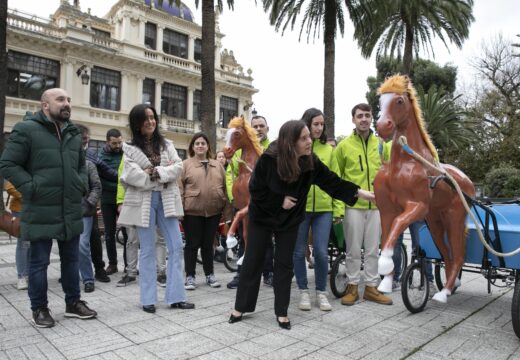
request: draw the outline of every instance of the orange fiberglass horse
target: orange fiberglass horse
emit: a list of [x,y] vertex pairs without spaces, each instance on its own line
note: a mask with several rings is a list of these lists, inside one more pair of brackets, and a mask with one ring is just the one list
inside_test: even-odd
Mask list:
[[[442,291],[435,294],[433,300],[445,303],[458,281],[457,276],[464,262],[466,229],[465,222],[467,213],[456,191],[445,181],[433,181],[440,173],[427,167],[410,155],[409,151],[413,151],[428,161],[439,166],[452,176],[464,193],[473,198],[476,192],[471,181],[461,170],[449,165],[439,164],[437,153],[426,131],[415,91],[408,77],[396,75],[387,79],[379,88],[381,115],[377,123],[377,131],[383,139],[393,138],[390,161],[383,164],[374,181],[374,189],[377,205],[380,211],[382,234],[381,254],[378,265],[379,274],[385,275],[378,289],[383,292],[391,292],[393,273],[392,253],[397,239],[411,223],[425,218],[435,243],[439,249],[446,265],[446,283]],[[402,136],[406,137],[408,146],[401,146],[398,141]],[[443,241],[446,234],[449,242]]]
[[[238,175],[234,178],[232,187],[233,201],[233,207],[240,210],[235,215],[228,232],[227,245],[228,249],[236,246],[237,242],[235,235],[238,231],[238,227],[242,222],[242,235],[244,242],[244,249],[247,245],[248,213],[248,207],[250,200],[250,196],[248,188],[249,181],[255,165],[263,150],[258,140],[256,131],[251,126],[243,117],[235,117],[230,121],[226,135],[226,144],[223,151],[226,158],[229,161],[238,149],[241,149],[241,155],[238,161]],[[238,263],[240,264],[243,258],[240,258]],[[229,166],[233,166],[232,162]]]

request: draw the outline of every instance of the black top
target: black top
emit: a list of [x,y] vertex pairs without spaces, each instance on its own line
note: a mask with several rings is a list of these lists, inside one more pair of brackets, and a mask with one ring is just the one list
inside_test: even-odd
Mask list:
[[[249,208],[249,215],[251,220],[275,230],[286,230],[302,222],[304,218],[307,196],[310,188],[313,184],[318,186],[332,197],[343,201],[350,206],[354,205],[357,200],[356,196],[359,187],[353,183],[343,180],[334,173],[313,154],[313,169],[303,171],[298,180],[289,184],[282,180],[277,171],[277,160],[275,155],[266,152],[260,157],[255,166],[249,185],[251,197]],[[291,196],[297,199],[296,205],[291,210],[286,210],[281,207],[285,196]]]

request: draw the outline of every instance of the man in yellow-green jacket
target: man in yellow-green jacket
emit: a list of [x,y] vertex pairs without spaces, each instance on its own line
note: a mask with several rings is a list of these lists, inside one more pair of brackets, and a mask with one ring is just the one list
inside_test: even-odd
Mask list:
[[[231,161],[226,170],[226,190],[230,203],[233,204],[232,188],[234,179],[238,176],[238,160],[241,156],[241,149],[238,149],[235,153]],[[251,126],[257,131],[257,135],[264,152],[270,143],[267,135],[269,130],[266,119],[262,116],[256,114],[251,121]],[[264,265],[264,283],[267,285],[272,286],[273,263],[273,258],[272,247],[270,251],[266,251],[266,257]],[[236,289],[238,286],[239,272],[239,268],[236,275],[226,286],[230,289]]]
[[[380,216],[376,205],[363,199],[358,199],[354,206],[346,206],[343,224],[346,242],[346,262],[348,282],[347,292],[340,302],[344,305],[354,305],[359,298],[358,291],[358,285],[361,279],[361,252],[364,248],[364,268],[363,275],[365,286],[363,299],[381,304],[392,305],[392,299],[380,293],[377,289],[379,278],[377,265],[381,232]],[[364,190],[373,191],[373,181],[381,165],[381,161],[379,153],[379,139],[370,128],[372,121],[371,107],[367,104],[362,103],[355,106],[352,110],[352,121],[355,126],[353,133],[339,143],[335,151],[341,177],[358,185]]]

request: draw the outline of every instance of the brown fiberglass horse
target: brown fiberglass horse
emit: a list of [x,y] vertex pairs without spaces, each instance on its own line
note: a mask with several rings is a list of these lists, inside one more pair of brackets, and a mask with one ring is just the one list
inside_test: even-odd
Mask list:
[[[398,237],[413,222],[425,219],[427,223],[435,243],[439,249],[446,265],[446,283],[442,291],[435,294],[434,300],[445,303],[456,283],[457,276],[464,262],[465,252],[465,221],[467,213],[456,191],[446,181],[438,181],[432,189],[429,182],[440,173],[429,169],[410,155],[399,143],[399,138],[404,135],[411,149],[430,162],[439,166],[452,176],[464,192],[471,197],[475,197],[475,189],[470,179],[458,169],[452,166],[438,163],[438,155],[425,129],[421,111],[416,96],[416,92],[407,76],[396,75],[387,79],[378,90],[380,97],[381,116],[377,123],[377,131],[383,139],[393,138],[390,161],[382,166],[374,181],[374,191],[381,218],[382,236],[381,254],[378,265],[379,273],[385,276],[378,289],[383,292],[391,292],[393,272],[392,253]],[[446,233],[449,243],[443,242]]]
[[[258,140],[256,132],[246,120],[242,117],[235,117],[229,122],[226,138],[226,144],[223,151],[226,159],[230,160],[238,149],[241,149],[241,154],[238,160],[238,175],[234,178],[232,190],[233,198],[233,207],[240,210],[235,215],[228,232],[227,245],[228,248],[234,247],[238,243],[234,235],[237,234],[240,223],[242,223],[242,232],[244,243],[244,249],[247,245],[248,213],[248,208],[250,197],[248,187],[249,181],[255,165],[263,150]],[[232,169],[233,174],[236,169]],[[238,263],[241,263],[242,257]],[[233,166],[232,162],[229,166]]]

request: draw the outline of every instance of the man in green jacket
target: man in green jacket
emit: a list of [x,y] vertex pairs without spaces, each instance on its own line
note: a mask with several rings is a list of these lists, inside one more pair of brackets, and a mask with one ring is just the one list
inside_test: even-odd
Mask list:
[[[238,175],[238,160],[241,156],[241,149],[238,149],[235,153],[229,165],[226,170],[226,189],[229,201],[233,204],[232,188],[234,180]],[[256,130],[258,138],[263,149],[265,151],[270,143],[267,135],[269,130],[266,119],[262,116],[256,114],[251,120],[251,126]],[[264,263],[264,269],[263,273],[264,279],[264,283],[269,286],[272,286],[273,272],[273,254],[272,249],[266,251],[266,255]],[[228,289],[236,289],[238,286],[240,267],[239,268],[236,275],[227,285]]]
[[[358,287],[361,277],[361,253],[364,248],[364,276],[365,289],[363,297],[366,300],[388,305],[392,304],[392,300],[377,290],[379,278],[377,265],[381,233],[380,216],[376,206],[370,202],[359,198],[354,206],[346,206],[343,224],[346,242],[346,269],[348,281],[347,292],[340,302],[344,305],[353,305],[358,299]],[[355,127],[353,134],[341,141],[336,148],[335,152],[341,177],[358,185],[364,190],[373,191],[373,181],[381,165],[381,161],[378,149],[379,145],[379,139],[370,128],[372,121],[371,107],[367,104],[362,103],[355,106],[352,110],[352,120]]]
[[62,287],[65,293],[65,317],[76,317],[82,319],[93,318],[98,314],[89,308],[80,298],[78,257],[79,245],[79,236],[83,229],[81,202],[87,190],[87,181],[85,165],[85,155],[82,149],[82,140],[79,130],[70,121],[71,110],[70,99],[64,89],[54,88],[45,91],[41,98],[41,111],[26,116],[23,122],[17,123],[13,128],[0,161],[0,172],[22,193],[21,235],[23,239],[31,241],[28,292],[31,304],[33,324],[38,327],[52,327],[55,323],[48,309],[47,288],[47,271],[53,239],[57,240],[60,255]]

